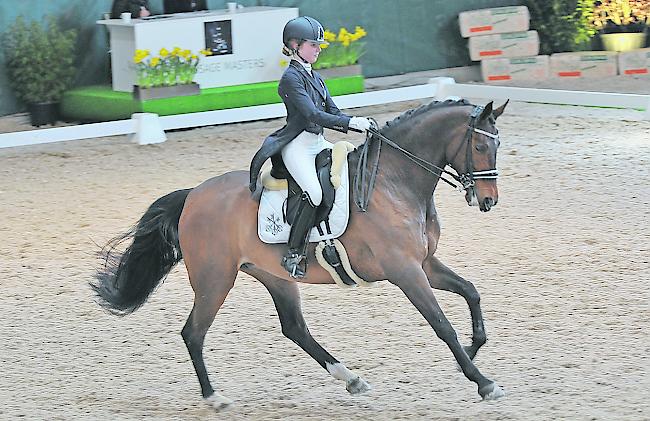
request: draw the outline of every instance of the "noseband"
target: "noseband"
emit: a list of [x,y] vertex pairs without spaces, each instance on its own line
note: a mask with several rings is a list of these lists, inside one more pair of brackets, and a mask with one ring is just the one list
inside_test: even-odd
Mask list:
[[[385,143],[401,152],[404,156],[422,168],[461,192],[474,188],[476,179],[498,179],[498,173],[497,168],[479,171],[474,171],[472,152],[472,135],[476,133],[498,140],[498,135],[476,128],[478,118],[485,108],[481,106],[475,106],[470,115],[468,126],[463,140],[450,161],[455,159],[463,145],[466,144],[466,172],[462,174],[455,174],[424,159],[403,148],[380,133],[375,122],[374,126],[368,129],[368,140],[362,145],[361,155],[358,162],[354,185],[355,189],[355,202],[361,211],[366,212],[378,167],[379,156],[381,149],[381,142]],[[369,183],[366,179],[366,173],[368,149],[372,135],[380,139],[374,165],[371,170]],[[458,184],[446,179],[443,174],[452,177]]]

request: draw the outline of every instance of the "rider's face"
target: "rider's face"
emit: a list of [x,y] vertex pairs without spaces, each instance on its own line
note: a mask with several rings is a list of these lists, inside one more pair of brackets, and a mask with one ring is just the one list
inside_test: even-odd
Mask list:
[[300,56],[309,63],[314,63],[318,58],[321,48],[319,43],[312,42],[306,41],[301,44],[298,49],[298,52]]

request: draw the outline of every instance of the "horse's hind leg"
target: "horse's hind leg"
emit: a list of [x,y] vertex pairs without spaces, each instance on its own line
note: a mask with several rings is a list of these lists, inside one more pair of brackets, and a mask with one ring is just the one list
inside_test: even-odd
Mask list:
[[215,272],[213,266],[211,269],[205,268],[203,273],[194,274],[189,270],[191,283],[195,293],[194,304],[191,312],[181,333],[190,355],[200,384],[203,398],[212,406],[217,409],[224,407],[232,403],[230,399],[214,391],[210,382],[205,365],[203,355],[203,348],[205,336],[225,298],[232,287],[237,273],[236,269],[227,274]]
[[299,346],[315,360],[335,378],[346,382],[346,390],[352,394],[359,394],[370,390],[370,385],[351,371],[325,350],[312,336],[308,329],[302,313],[299,288],[296,282],[282,279],[261,271],[252,270],[245,271],[259,280],[267,289],[271,295],[279,316],[283,334]]
[[466,301],[469,307],[472,320],[472,342],[470,346],[465,346],[464,348],[469,357],[473,360],[481,346],[484,345],[487,339],[480,304],[480,296],[473,284],[458,275],[442,263],[435,256],[429,256],[424,262],[423,267],[432,288],[453,292],[462,296]]

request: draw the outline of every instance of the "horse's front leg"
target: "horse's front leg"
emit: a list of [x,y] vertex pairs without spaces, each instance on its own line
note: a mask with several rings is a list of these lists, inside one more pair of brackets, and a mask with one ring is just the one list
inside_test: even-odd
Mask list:
[[458,275],[442,263],[435,256],[430,256],[423,262],[423,268],[428,278],[430,286],[435,289],[439,289],[452,292],[461,295],[466,301],[469,307],[472,320],[472,342],[470,346],[465,346],[464,349],[472,361],[481,347],[487,340],[480,304],[480,296],[473,284]]
[[482,398],[486,400],[497,399],[505,395],[501,388],[493,381],[483,376],[467,354],[459,342],[455,330],[442,311],[429,284],[426,274],[421,267],[414,265],[410,269],[402,272],[398,278],[388,278],[391,282],[398,286],[433,328],[437,336],[445,342],[450,349],[465,376],[478,385],[478,391]]

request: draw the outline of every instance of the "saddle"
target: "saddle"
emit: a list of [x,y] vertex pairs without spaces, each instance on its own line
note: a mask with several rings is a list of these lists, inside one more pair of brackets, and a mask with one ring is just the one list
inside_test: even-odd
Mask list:
[[[340,180],[342,175],[343,165],[347,159],[347,154],[355,148],[350,142],[337,142],[332,149],[325,149],[318,154],[315,159],[315,166],[317,175],[322,191],[322,200],[316,211],[316,217],[314,225],[318,230],[320,235],[332,234],[329,224],[329,217],[334,205],[336,197],[336,189],[340,186],[340,181],[334,186],[331,179]],[[282,210],[283,222],[291,225],[295,219],[302,191],[300,187],[289,173],[281,159],[273,160],[273,166],[262,171],[260,177],[261,183],[267,190],[287,190],[287,196]]]
[[[325,149],[318,154],[315,160],[316,171],[323,193],[322,201],[316,211],[315,223],[309,241],[318,244],[315,250],[317,262],[330,273],[337,284],[344,287],[369,284],[355,275],[351,267],[344,247],[336,238],[344,234],[349,218],[349,191],[347,154],[356,148],[349,142],[337,142],[332,149]],[[295,220],[302,190],[293,179],[280,159],[273,160],[273,167],[264,169],[261,173],[259,182],[264,188],[260,195],[260,207],[258,213],[258,233],[260,240],[266,243],[284,243],[291,223]]]

